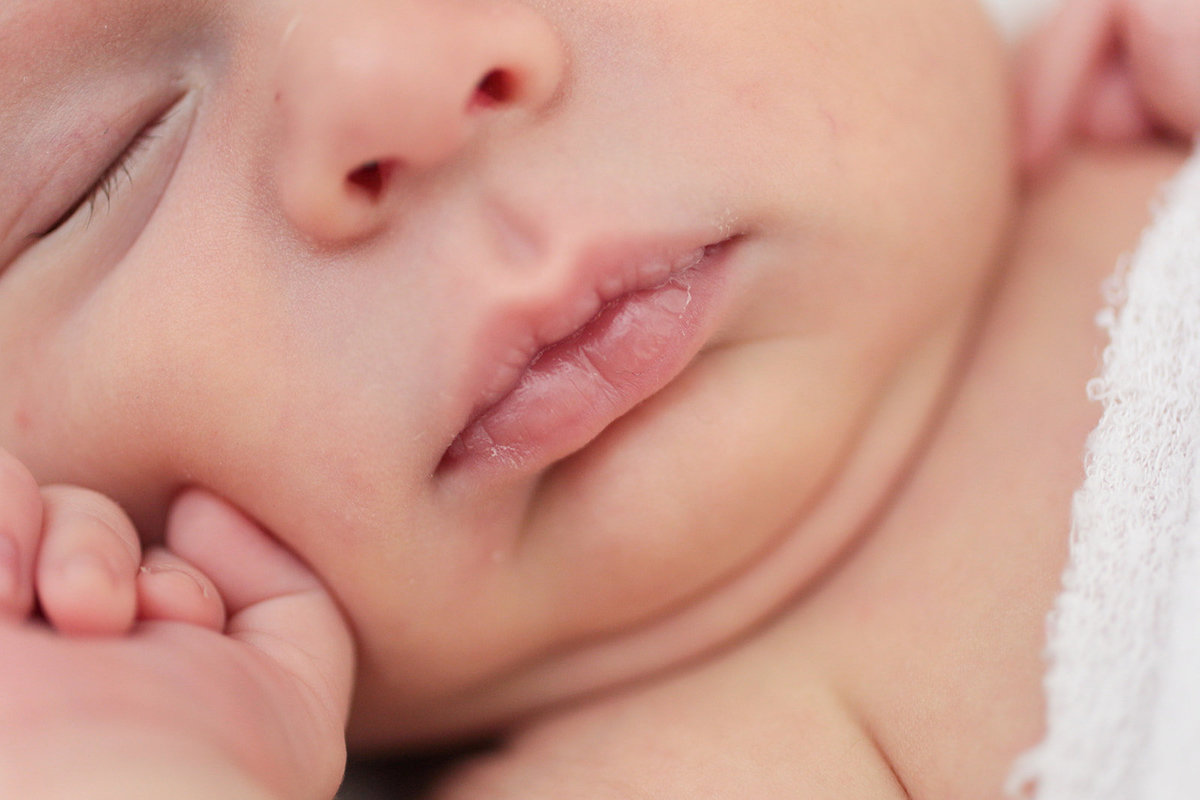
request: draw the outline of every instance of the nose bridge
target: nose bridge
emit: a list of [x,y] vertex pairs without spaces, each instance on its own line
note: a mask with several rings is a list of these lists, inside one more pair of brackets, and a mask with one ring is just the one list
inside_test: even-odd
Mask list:
[[277,173],[281,205],[292,223],[313,238],[328,242],[362,237],[384,223],[392,187],[408,176],[435,168],[454,158],[471,139],[499,119],[531,118],[556,95],[562,78],[564,58],[557,32],[538,12],[516,0],[309,0],[300,4],[283,40],[275,97],[282,126]]

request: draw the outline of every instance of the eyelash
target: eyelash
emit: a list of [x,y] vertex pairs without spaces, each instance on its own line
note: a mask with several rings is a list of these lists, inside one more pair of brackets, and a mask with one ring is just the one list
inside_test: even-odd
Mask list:
[[135,159],[154,139],[171,114],[168,112],[142,128],[116,158],[75,202],[47,228],[36,235],[36,239],[43,239],[51,235],[77,214],[82,207],[87,206],[89,224],[95,213],[97,204],[103,198],[107,206],[111,205],[112,197],[120,187],[122,175],[131,184],[133,179],[129,168]]

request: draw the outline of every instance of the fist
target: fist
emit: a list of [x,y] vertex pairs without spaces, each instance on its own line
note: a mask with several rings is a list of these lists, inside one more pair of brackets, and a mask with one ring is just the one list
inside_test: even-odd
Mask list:
[[1069,139],[1077,137],[1109,142],[1123,142],[1153,135],[1184,139],[1200,133],[1200,0],[1065,0],[1055,15],[1029,42],[1020,67],[1021,143],[1024,164],[1035,170],[1049,164]]

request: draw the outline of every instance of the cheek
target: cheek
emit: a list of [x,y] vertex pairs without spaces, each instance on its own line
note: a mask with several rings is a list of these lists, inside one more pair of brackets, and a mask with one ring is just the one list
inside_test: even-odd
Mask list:
[[0,349],[4,354],[4,362],[0,370],[0,446],[10,451],[43,481],[55,473],[42,443],[48,440],[66,440],[55,432],[55,421],[64,417],[64,410],[59,403],[51,400],[59,392],[47,390],[47,382],[40,370],[31,370],[28,360],[15,355],[15,349],[8,340],[0,339]]
[[[419,419],[406,401],[413,373],[387,354],[405,349],[358,346],[362,341],[387,338],[375,322],[386,317],[365,312],[349,291],[343,294],[296,292],[296,277],[277,268],[280,259],[227,246],[218,257],[177,250],[169,260],[150,258],[148,250],[100,287],[71,322],[61,363],[82,365],[70,378],[76,388],[69,412],[76,440],[95,454],[94,470],[113,494],[138,509],[143,519],[159,518],[163,500],[183,484],[199,484],[221,494],[268,526],[304,554],[312,543],[301,540],[305,530],[336,538],[352,527],[335,516],[343,509],[376,508],[407,499],[417,484],[416,453],[397,444],[412,441]],[[333,516],[320,525],[305,517],[327,513]]]
[[[6,279],[0,302],[0,443],[24,462],[42,483],[68,481],[96,485],[88,478],[97,466],[113,460],[111,449],[117,441],[109,431],[120,422],[113,418],[112,406],[128,399],[117,383],[103,379],[111,364],[105,340],[92,338],[85,320],[89,315],[89,296],[71,282],[71,272],[65,264],[36,262],[18,266]],[[129,326],[137,331],[136,321]]]
[[71,481],[103,490],[128,506],[140,523],[154,525],[167,494],[188,475],[179,455],[187,441],[227,442],[235,431],[263,429],[267,420],[248,411],[262,395],[269,369],[262,363],[273,341],[270,318],[253,304],[254,293],[232,291],[228,283],[200,280],[201,271],[188,269],[186,259],[170,260],[143,244],[57,314],[43,313],[15,317],[20,329],[0,324],[0,340],[5,352],[0,427],[5,444],[18,451],[44,481]]
[[0,370],[0,445],[14,451],[28,450],[27,444],[44,425],[46,419],[55,416],[55,410],[40,399],[47,393],[37,388],[42,381],[40,366],[44,364],[45,325],[39,322],[39,314],[27,315],[10,304],[0,303]]

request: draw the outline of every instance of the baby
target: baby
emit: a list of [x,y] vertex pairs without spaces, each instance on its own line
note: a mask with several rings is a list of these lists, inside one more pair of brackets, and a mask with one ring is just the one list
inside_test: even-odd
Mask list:
[[[819,797],[997,797],[1013,758],[1039,737],[1042,620],[1055,595],[1082,444],[1097,415],[1081,389],[1095,370],[1097,286],[1145,224],[1147,202],[1185,152],[1144,132],[1120,151],[1072,147],[1054,173],[1026,190],[1016,187],[1006,53],[980,8],[962,0],[779,3],[766,0],[285,0],[16,0],[0,8],[6,55],[0,71],[0,367],[0,587],[0,790],[7,796],[331,798],[350,744],[362,752],[430,749],[489,739],[497,747],[461,760],[429,791],[438,798]],[[1026,148],[1043,165],[1071,126],[1056,123]]]

